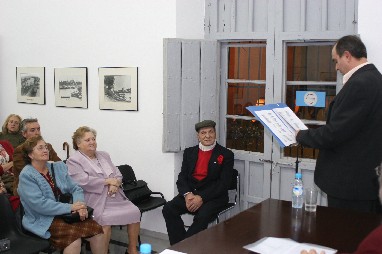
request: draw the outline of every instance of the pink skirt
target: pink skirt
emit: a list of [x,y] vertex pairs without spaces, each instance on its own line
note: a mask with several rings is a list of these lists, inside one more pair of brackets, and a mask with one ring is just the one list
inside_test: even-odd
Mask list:
[[124,225],[136,223],[140,222],[141,215],[140,211],[137,206],[135,206],[132,202],[125,198],[117,191],[115,198],[107,196],[106,201],[105,208],[103,212],[100,217],[96,217],[93,219],[103,226],[108,225]]

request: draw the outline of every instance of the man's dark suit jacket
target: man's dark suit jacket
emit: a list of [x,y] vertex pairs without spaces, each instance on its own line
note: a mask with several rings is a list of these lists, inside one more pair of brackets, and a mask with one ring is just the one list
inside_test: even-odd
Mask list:
[[198,157],[199,146],[189,147],[184,152],[181,171],[178,176],[177,185],[180,196],[186,194],[184,193],[190,192],[201,196],[204,203],[214,199],[221,199],[224,203],[228,202],[228,190],[232,179],[233,173],[234,155],[232,151],[218,144],[216,144],[211,156],[208,166],[208,174],[203,180],[197,181],[192,175],[194,171]]
[[375,169],[380,164],[382,157],[382,75],[372,63],[362,67],[353,74],[329,106],[327,121],[326,125],[316,129],[303,130],[298,133],[297,138],[298,143],[306,146],[320,149],[314,176],[315,183],[328,195],[338,198],[350,200],[374,200],[378,198],[379,187]]

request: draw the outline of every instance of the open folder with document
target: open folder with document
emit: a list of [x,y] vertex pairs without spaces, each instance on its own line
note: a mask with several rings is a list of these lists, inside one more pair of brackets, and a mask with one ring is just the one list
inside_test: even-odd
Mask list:
[[297,143],[296,138],[296,132],[299,130],[304,130],[308,129],[307,127],[296,115],[286,104],[282,103],[275,104],[270,104],[263,106],[252,106],[246,107],[267,129],[271,131],[274,136],[278,141],[281,147],[292,145]]
[[322,251],[325,251],[325,254],[333,254],[337,252],[337,250],[331,248],[313,244],[305,243],[299,243],[291,239],[287,238],[266,237],[261,239],[254,243],[244,246],[245,249],[261,254],[273,254],[277,253],[282,254],[299,254],[302,250],[306,250],[315,249],[318,254]]

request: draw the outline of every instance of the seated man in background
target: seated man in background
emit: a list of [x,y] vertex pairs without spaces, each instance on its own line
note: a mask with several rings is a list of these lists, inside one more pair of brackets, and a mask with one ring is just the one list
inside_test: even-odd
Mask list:
[[[19,176],[21,172],[25,165],[22,148],[23,144],[21,144],[14,150],[13,159],[13,169],[14,179],[13,194],[18,197],[17,189],[19,181]],[[27,118],[22,121],[21,126],[21,132],[25,139],[29,139],[29,138],[41,135],[40,126],[38,122],[37,118]],[[48,148],[49,152],[49,161],[60,161],[62,160],[58,157],[51,144],[47,143]]]
[[[223,208],[228,202],[228,191],[233,175],[234,156],[233,152],[222,146],[216,143],[216,137],[215,122],[211,120],[206,120],[195,124],[199,145],[187,148],[184,152],[182,166],[176,183],[179,193],[175,198],[165,204],[162,212],[165,220],[171,246],[172,245],[207,228],[208,224]],[[193,223],[186,232],[181,214],[190,213],[194,215]]]

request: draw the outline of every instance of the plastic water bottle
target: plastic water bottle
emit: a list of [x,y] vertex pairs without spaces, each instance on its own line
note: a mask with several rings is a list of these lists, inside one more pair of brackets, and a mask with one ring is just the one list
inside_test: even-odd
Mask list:
[[296,173],[295,175],[295,179],[293,184],[292,193],[292,207],[295,208],[302,208],[303,204],[303,183],[301,177],[301,173]]
[[146,243],[144,243],[140,245],[140,254],[150,254],[152,253],[152,249],[150,244]]

